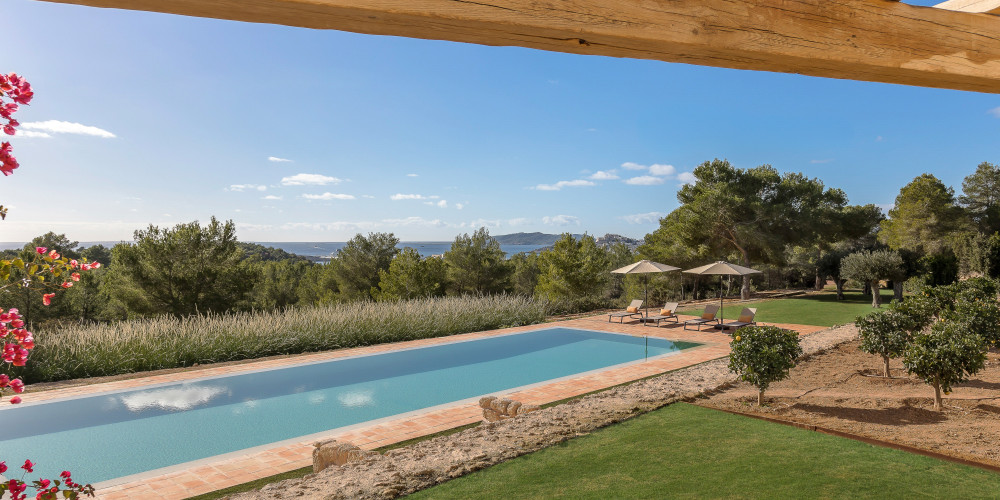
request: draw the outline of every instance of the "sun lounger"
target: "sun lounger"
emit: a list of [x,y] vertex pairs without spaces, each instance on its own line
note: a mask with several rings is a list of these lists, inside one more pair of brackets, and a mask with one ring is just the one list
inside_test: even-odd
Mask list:
[[756,311],[756,308],[744,308],[741,313],[737,321],[725,322],[721,324],[721,329],[726,329],[731,328],[735,330],[739,328],[757,324],[754,320]]
[[688,320],[684,322],[684,329],[687,330],[689,325],[697,325],[697,328],[700,332],[700,326],[707,324],[718,324],[719,320],[716,318],[720,306],[713,304],[706,306],[701,318],[697,319]]
[[643,304],[643,299],[635,299],[631,303],[625,311],[615,312],[609,314],[609,323],[614,317],[620,318],[620,323],[622,323],[626,317],[633,318],[637,316],[641,318],[643,314],[639,311]]
[[676,314],[676,310],[678,307],[678,303],[667,303],[659,312],[657,315],[648,316],[645,320],[646,324],[654,321],[658,327],[661,321],[672,321],[675,323],[679,322],[678,318]]

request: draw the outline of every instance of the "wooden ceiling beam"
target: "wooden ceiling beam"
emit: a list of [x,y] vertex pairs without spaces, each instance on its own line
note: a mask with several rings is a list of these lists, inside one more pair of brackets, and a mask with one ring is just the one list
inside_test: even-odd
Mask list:
[[914,6],[887,0],[304,0],[44,0],[54,2],[323,29],[504,46],[517,46],[561,52],[667,61],[719,67],[802,74],[816,76],[994,93],[1000,93],[1000,19],[996,16]]

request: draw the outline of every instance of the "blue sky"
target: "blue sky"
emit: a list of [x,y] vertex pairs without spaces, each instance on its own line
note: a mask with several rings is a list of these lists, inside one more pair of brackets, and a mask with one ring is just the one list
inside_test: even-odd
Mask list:
[[953,91],[642,61],[313,30],[15,0],[0,4],[8,47],[0,57],[0,71],[25,75],[35,88],[35,100],[15,115],[26,126],[11,141],[22,168],[0,180],[0,203],[10,207],[8,219],[0,224],[0,241],[23,241],[52,229],[80,241],[130,239],[134,229],[217,217],[236,221],[241,239],[259,241],[344,241],[358,232],[389,231],[404,240],[449,240],[484,224],[495,235],[521,231],[615,233],[640,237],[658,227],[657,219],[677,207],[676,190],[696,164],[719,157],[745,168],[769,163],[779,170],[800,172],[846,191],[852,203],[891,206],[900,187],[925,171],[960,189],[962,179],[982,161],[1000,162],[1000,96]]

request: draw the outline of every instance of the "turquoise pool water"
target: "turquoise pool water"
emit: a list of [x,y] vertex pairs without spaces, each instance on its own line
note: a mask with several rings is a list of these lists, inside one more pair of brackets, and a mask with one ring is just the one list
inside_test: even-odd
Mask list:
[[323,362],[222,377],[201,379],[143,389],[10,407],[0,410],[0,421],[5,429],[18,429],[20,438],[0,440],[0,459],[15,467],[29,457],[37,465],[31,477],[55,478],[61,470],[71,470],[77,481],[94,483],[412,411],[651,357],[677,352],[698,344],[674,343],[660,339],[636,337],[564,328],[547,329]]

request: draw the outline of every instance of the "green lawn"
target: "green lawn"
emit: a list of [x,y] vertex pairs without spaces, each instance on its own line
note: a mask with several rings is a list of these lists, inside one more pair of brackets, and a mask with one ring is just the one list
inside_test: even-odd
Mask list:
[[[854,322],[857,316],[870,313],[876,310],[871,307],[871,297],[862,295],[859,291],[847,291],[843,301],[837,301],[835,292],[828,292],[805,296],[760,301],[751,303],[726,305],[724,309],[724,318],[735,320],[743,307],[757,307],[756,321],[768,323],[789,323],[822,326],[830,326]],[[703,308],[681,309],[678,313],[685,314],[701,315]],[[881,290],[884,307],[892,298],[892,290]]]
[[994,498],[1000,490],[1000,474],[975,468],[846,439],[679,403],[570,441],[492,467],[415,494],[413,499],[524,498],[563,498],[584,499],[637,498]]

